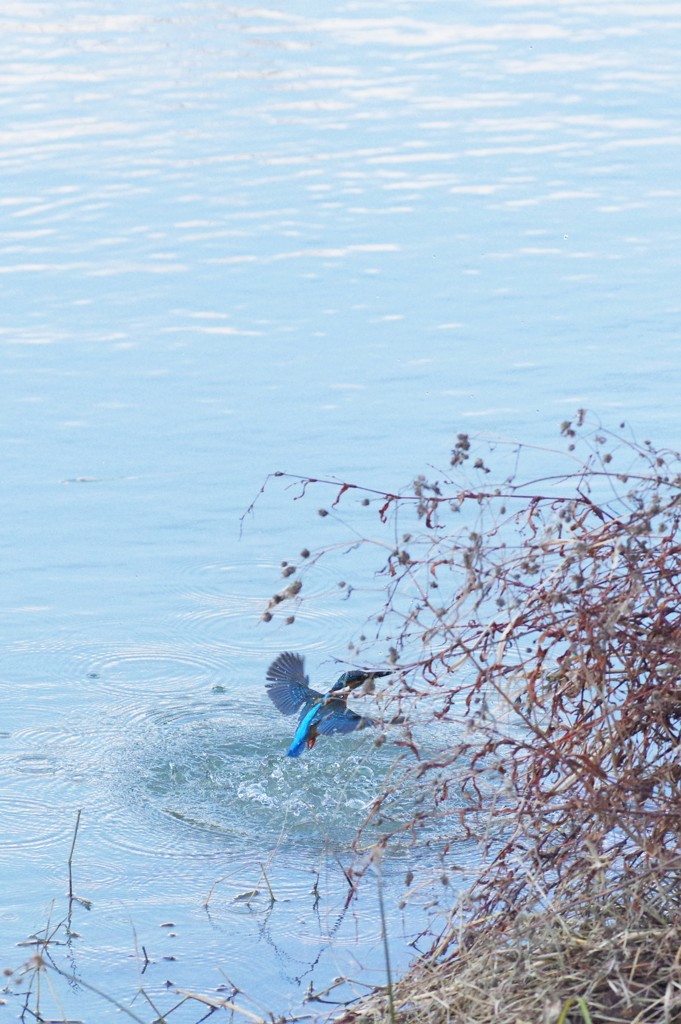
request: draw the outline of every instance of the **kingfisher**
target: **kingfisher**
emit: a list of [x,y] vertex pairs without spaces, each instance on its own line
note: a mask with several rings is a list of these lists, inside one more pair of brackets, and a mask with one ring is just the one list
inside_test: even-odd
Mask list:
[[372,671],[353,670],[342,673],[336,683],[324,694],[311,688],[304,667],[304,657],[291,652],[282,652],[270,665],[266,674],[267,693],[278,711],[287,716],[300,712],[298,726],[287,753],[288,757],[299,757],[306,747],[311,750],[319,735],[343,734],[378,724],[372,719],[361,716],[347,708],[346,699],[347,694],[361,685],[378,677],[390,675],[390,671]]

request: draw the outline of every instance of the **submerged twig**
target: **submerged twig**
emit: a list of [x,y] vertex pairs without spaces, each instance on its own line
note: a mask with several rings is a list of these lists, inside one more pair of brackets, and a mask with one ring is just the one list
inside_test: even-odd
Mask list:
[[176,989],[177,993],[214,1009],[224,1008],[240,1013],[247,1017],[256,1024],[269,1024],[264,1018],[259,1016],[246,1009],[241,1007],[229,1000],[224,999],[191,992],[183,989]]

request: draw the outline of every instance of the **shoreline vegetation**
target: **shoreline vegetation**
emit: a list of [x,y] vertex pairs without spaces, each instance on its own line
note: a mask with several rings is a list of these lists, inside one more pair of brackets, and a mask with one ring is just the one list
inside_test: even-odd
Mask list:
[[[681,456],[634,439],[624,424],[607,431],[581,412],[561,425],[560,451],[457,436],[448,467],[434,478],[419,476],[400,494],[347,482],[274,474],[303,504],[322,489],[330,503],[314,512],[329,530],[328,542],[282,565],[283,586],[263,611],[264,622],[292,622],[320,563],[338,573],[339,594],[350,602],[356,589],[372,587],[378,608],[348,649],[348,666],[367,666],[382,649],[392,674],[373,693],[380,719],[400,726],[371,730],[374,744],[394,743],[396,758],[354,839],[345,908],[360,886],[377,884],[387,984],[356,1003],[338,1003],[322,1017],[348,1024],[673,1024],[681,1017]],[[283,1019],[243,1007],[250,997],[227,981],[211,994],[154,986],[144,973],[154,961],[137,945],[138,987],[130,1004],[112,998],[76,971],[74,916],[84,917],[92,904],[74,891],[73,865],[80,820],[78,812],[68,854],[68,912],[61,917],[54,904],[44,928],[21,944],[34,954],[19,968],[6,968],[4,995],[11,994],[23,1020],[44,1021],[67,1018],[59,1003],[60,991],[87,989],[126,1018],[140,1022],[229,1018],[262,1024]],[[426,904],[430,917],[418,940],[419,958],[399,980],[392,977],[381,864],[395,842],[408,851],[403,903]],[[321,1019],[318,1009],[338,979],[292,1019]],[[234,898],[276,897],[263,864],[264,882]],[[399,795],[417,793],[406,814]],[[477,854],[471,879],[470,849]]]
[[[625,425],[607,431],[581,411],[561,426],[561,451],[549,452],[458,435],[447,470],[434,480],[420,475],[404,493],[277,473],[301,501],[322,488],[333,497],[318,515],[336,522],[332,543],[315,551],[303,550],[300,567],[284,563],[285,589],[273,596],[263,618],[288,617],[304,596],[306,575],[321,561],[345,567],[348,556],[373,569],[382,584],[382,606],[350,651],[352,663],[361,664],[363,644],[384,644],[395,673],[380,697],[406,718],[398,744],[405,753],[356,837],[356,885],[398,833],[438,850],[442,892],[428,950],[402,978],[335,1016],[343,1024],[386,1021],[414,1024],[556,1022],[668,1022],[681,1020],[681,463],[679,455],[633,438]],[[422,796],[411,821],[390,824],[390,796],[417,778]],[[480,870],[473,884],[449,886],[457,873],[456,848],[461,839],[477,842]],[[452,740],[434,755],[422,736],[447,724]],[[419,883],[409,871],[406,897]],[[435,841],[424,825],[439,822]]]

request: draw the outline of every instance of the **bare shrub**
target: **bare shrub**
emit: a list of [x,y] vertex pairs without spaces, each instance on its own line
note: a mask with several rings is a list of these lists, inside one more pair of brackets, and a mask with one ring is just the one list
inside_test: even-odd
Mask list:
[[[302,498],[311,486],[335,488],[325,514],[351,516],[353,550],[379,554],[374,567],[383,583],[383,601],[364,633],[384,643],[397,674],[385,697],[399,705],[406,719],[398,742],[405,752],[355,840],[358,853],[388,844],[397,831],[436,848],[445,872],[463,838],[478,842],[480,872],[462,897],[454,898],[429,954],[398,990],[402,1016],[466,1020],[557,1020],[570,996],[589,1001],[593,1020],[681,1020],[681,916],[681,597],[681,465],[679,455],[630,438],[589,424],[582,412],[561,427],[565,450],[548,455],[518,446],[482,445],[460,433],[442,480],[418,476],[404,494],[300,477]],[[391,823],[391,799],[409,783],[418,785],[419,800],[409,820]],[[304,569],[349,550],[335,542],[305,555]],[[276,615],[303,597],[300,587],[275,601]],[[553,467],[523,480],[522,467],[549,459]],[[363,1009],[369,1017],[387,1012],[381,999]],[[562,1019],[586,1019],[578,1000]],[[368,861],[359,857],[354,871],[358,878]],[[371,532],[357,524],[373,514]]]

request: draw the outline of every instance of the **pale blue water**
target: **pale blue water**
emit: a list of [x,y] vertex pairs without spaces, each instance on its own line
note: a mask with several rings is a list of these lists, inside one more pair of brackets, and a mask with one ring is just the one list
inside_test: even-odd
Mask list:
[[[381,595],[373,578],[346,602],[332,572],[313,575],[293,625],[260,621],[267,599],[281,585],[279,561],[338,533],[313,513],[329,496],[295,504],[281,483],[269,488],[240,533],[240,518],[270,471],[281,469],[389,487],[403,486],[430,463],[445,467],[455,434],[462,429],[543,444],[555,441],[558,423],[584,405],[613,427],[624,417],[640,436],[678,446],[679,415],[681,7],[677,4],[342,2],[231,7],[216,3],[67,3],[6,4],[0,23],[0,286],[2,509],[0,813],[0,967],[19,968],[32,949],[16,945],[62,913],[75,811],[83,811],[74,864],[76,892],[94,905],[74,912],[77,937],[58,963],[129,1006],[141,983],[168,1013],[177,987],[211,995],[229,980],[250,995],[234,998],[256,1012],[300,1010],[308,983],[324,989],[336,975],[353,979],[342,995],[385,980],[374,887],[341,920],[351,832],[389,769],[392,755],[357,739],[330,741],[296,764],[284,759],[291,723],[273,716],[262,687],[268,662],[283,648],[305,652],[310,670],[329,680]],[[402,969],[413,953],[406,943],[424,924],[419,909],[399,909],[404,871],[419,866],[419,852],[396,848],[385,867],[394,964]],[[64,985],[58,992],[68,1015],[105,1024],[121,1014],[89,991]],[[278,900],[270,911],[261,880],[263,862]],[[196,1004],[170,1014],[170,1021],[199,1019]],[[132,1007],[146,1021],[154,1014],[139,995]],[[153,962],[140,976],[142,944]],[[366,653],[381,664],[385,643]],[[253,902],[233,898],[255,887]],[[320,902],[310,893],[319,872]]]

